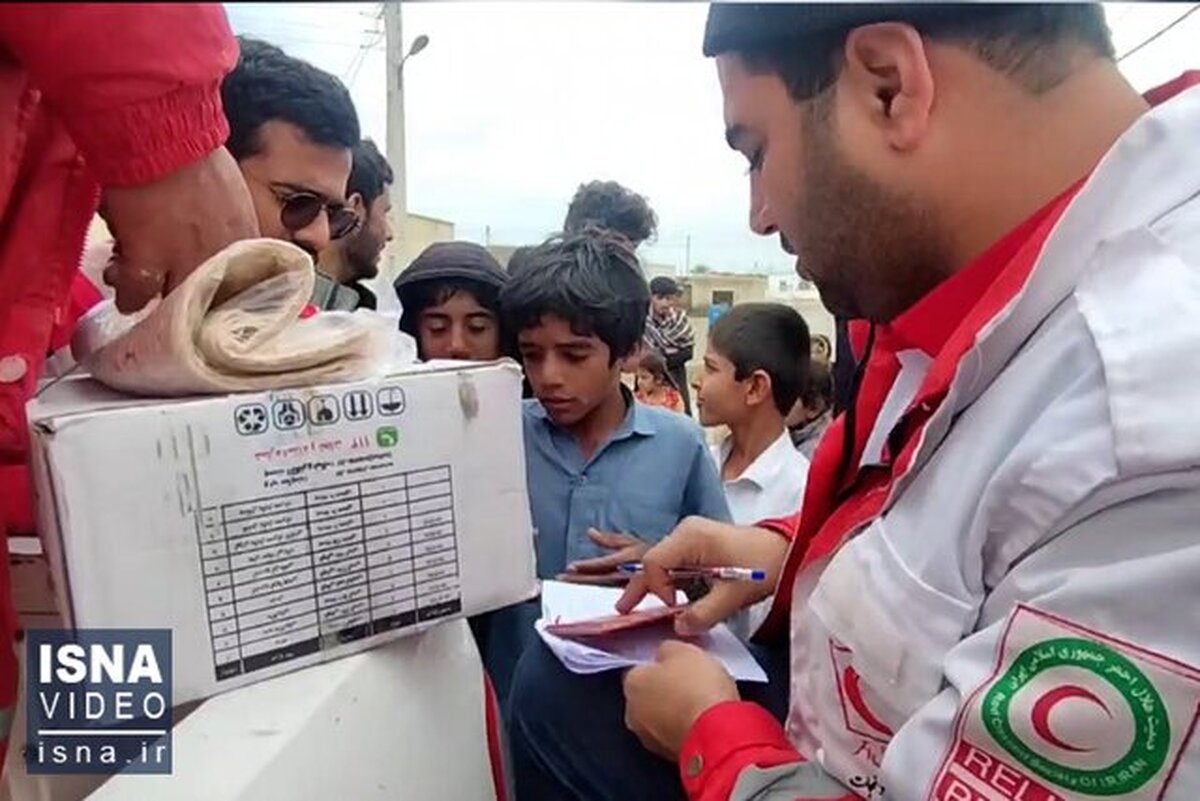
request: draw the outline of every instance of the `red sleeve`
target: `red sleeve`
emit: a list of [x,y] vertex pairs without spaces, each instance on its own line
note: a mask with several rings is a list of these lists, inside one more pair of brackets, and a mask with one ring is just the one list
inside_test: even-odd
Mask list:
[[684,743],[679,762],[684,787],[691,801],[726,801],[730,796],[740,774],[748,767],[755,766],[766,768],[805,760],[791,745],[781,725],[763,707],[747,702],[726,702],[710,708],[695,722]]
[[154,181],[204,156],[224,144],[229,134],[220,99],[220,82],[236,63],[238,49],[221,5],[217,4],[21,3],[0,6],[0,44],[28,71],[33,85],[42,92],[46,105],[62,120],[101,184],[111,186],[135,185]]
[[774,518],[758,522],[755,527],[766,529],[778,534],[791,542],[795,541],[799,530],[801,515],[800,511],[788,517],[782,518]]
[[1188,70],[1173,80],[1161,86],[1153,88],[1144,94],[1145,100],[1153,106],[1157,106],[1173,97],[1184,90],[1194,86],[1200,85],[1200,70]]

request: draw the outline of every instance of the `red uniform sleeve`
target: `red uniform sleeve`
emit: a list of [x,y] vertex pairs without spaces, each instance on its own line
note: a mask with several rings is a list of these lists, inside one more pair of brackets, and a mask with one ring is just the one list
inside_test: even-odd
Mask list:
[[789,742],[781,725],[763,707],[747,702],[726,702],[710,708],[696,721],[684,743],[679,762],[684,787],[691,801],[727,801],[742,771],[751,766],[767,767],[803,761],[802,757]]
[[1188,70],[1173,80],[1161,86],[1155,87],[1144,94],[1145,100],[1153,106],[1157,106],[1173,97],[1180,92],[1194,86],[1200,85],[1200,70]]
[[0,7],[0,45],[28,72],[33,86],[42,92],[45,103],[64,124],[102,185],[127,186],[151,182],[195,161],[224,144],[229,134],[220,99],[220,82],[236,63],[238,48],[220,4],[51,3],[47,4],[6,4]]
[[796,513],[788,517],[770,519],[758,522],[755,527],[765,529],[780,535],[792,543],[796,538],[799,528],[801,515],[799,510]]

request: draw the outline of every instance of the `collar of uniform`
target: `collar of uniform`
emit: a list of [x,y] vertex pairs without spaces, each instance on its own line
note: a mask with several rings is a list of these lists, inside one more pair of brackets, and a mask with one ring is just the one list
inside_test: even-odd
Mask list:
[[[760,489],[770,484],[781,471],[787,468],[789,459],[795,455],[796,451],[789,432],[785,429],[777,439],[754,460],[738,478],[725,482],[730,485],[748,481]],[[728,458],[732,443],[732,437],[726,437],[719,446],[719,459],[718,470],[723,469],[724,462]]]
[[1153,106],[1157,106],[1171,99],[1180,93],[1195,86],[1200,86],[1200,70],[1188,70],[1171,81],[1150,90],[1144,94],[1145,100]]

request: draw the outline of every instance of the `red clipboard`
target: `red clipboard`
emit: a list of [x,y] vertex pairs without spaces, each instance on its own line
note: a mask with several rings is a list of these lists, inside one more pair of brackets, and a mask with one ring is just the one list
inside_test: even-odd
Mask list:
[[671,607],[664,606],[645,610],[568,623],[554,623],[546,625],[545,630],[549,633],[568,639],[581,639],[601,637],[624,631],[651,626],[672,619],[687,608],[683,606]]

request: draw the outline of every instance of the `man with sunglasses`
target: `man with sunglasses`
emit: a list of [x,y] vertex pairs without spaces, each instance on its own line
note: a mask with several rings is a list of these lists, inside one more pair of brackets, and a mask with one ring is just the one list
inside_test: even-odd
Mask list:
[[359,218],[346,203],[345,195],[352,164],[352,148],[361,140],[357,115],[348,91],[337,78],[287,54],[274,45],[240,36],[241,54],[238,64],[222,84],[222,97],[231,132],[226,146],[236,159],[250,191],[262,235],[292,242],[314,257],[332,242],[353,232],[359,225]]

